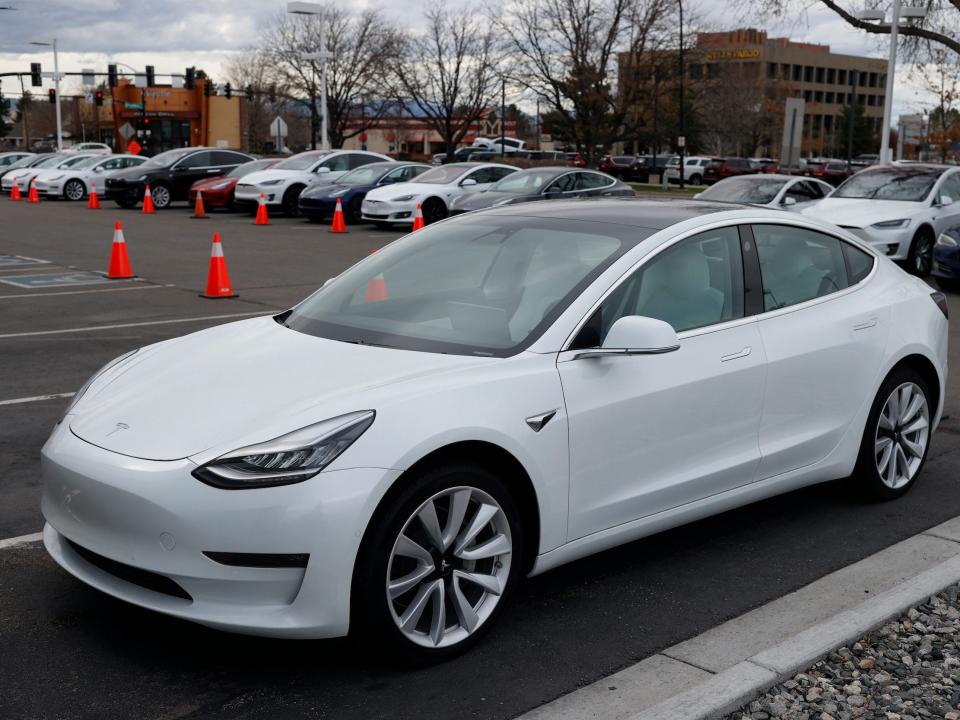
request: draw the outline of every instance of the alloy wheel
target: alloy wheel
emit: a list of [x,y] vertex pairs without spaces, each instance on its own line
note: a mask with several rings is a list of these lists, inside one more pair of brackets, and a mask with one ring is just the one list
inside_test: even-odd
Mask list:
[[155,208],[160,209],[165,209],[171,203],[171,197],[169,189],[162,185],[159,185],[151,188],[151,194]]
[[933,243],[931,239],[926,233],[922,233],[917,238],[915,242],[914,253],[914,266],[917,275],[923,277],[930,273],[932,266]]
[[471,635],[492,615],[509,580],[513,545],[509,522],[499,503],[487,493],[477,488],[458,486],[441,491],[428,499],[409,517],[393,545],[387,566],[386,593],[391,615],[398,629],[411,643],[430,648],[453,646]]
[[64,186],[64,194],[66,198],[72,201],[78,201],[82,199],[85,193],[84,185],[79,181],[75,180],[71,180]]
[[929,438],[929,411],[925,395],[919,386],[911,382],[901,384],[891,392],[880,413],[875,434],[875,459],[877,471],[884,485],[895,490],[904,486],[913,479],[923,461]]

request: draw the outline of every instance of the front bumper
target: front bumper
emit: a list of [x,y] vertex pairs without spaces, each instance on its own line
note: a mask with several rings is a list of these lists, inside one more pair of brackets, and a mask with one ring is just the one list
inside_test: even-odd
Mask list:
[[365,198],[361,206],[361,213],[362,219],[372,222],[382,222],[412,224],[416,206],[415,202],[402,202],[369,200]]
[[39,194],[49,197],[63,197],[63,181],[57,180],[59,181],[37,181],[35,184]]
[[[196,467],[190,460],[150,461],[119,455],[90,444],[71,433],[68,416],[54,431],[42,451],[44,542],[49,554],[72,575],[106,593],[139,606],[220,629],[267,636],[317,638],[343,636],[348,631],[352,572],[361,537],[382,489],[396,478],[397,471],[367,468],[325,472],[303,483],[275,488],[236,491],[218,490],[194,479],[189,472]],[[203,552],[310,556],[305,567],[255,567],[215,562]]]
[[840,227],[873,246],[877,251],[893,260],[902,261],[908,258],[914,232],[912,227],[888,229],[878,229],[847,226],[841,225]]
[[336,198],[304,198],[302,195],[299,200],[299,210],[300,214],[306,217],[311,218],[325,219],[334,215],[336,206]]
[[103,191],[103,197],[110,198],[142,199],[145,192],[146,183],[137,181],[107,179]]
[[257,206],[262,192],[265,204],[270,205],[281,205],[285,188],[283,184],[272,186],[268,186],[248,185],[238,184],[235,189],[234,194],[236,204],[245,207]]
[[12,178],[4,177],[0,183],[0,189],[5,193],[11,193],[15,183],[22,193],[29,191],[30,180],[34,177],[31,175],[29,176],[20,176],[16,178]]
[[[230,192],[225,190],[206,190],[201,188],[202,195],[205,208],[219,208],[228,207],[230,203]],[[198,190],[190,189],[188,192],[188,201],[192,206],[196,201]]]

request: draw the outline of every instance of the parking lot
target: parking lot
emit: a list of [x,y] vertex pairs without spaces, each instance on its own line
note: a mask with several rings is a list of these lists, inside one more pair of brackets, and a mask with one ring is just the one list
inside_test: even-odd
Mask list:
[[[464,657],[430,669],[399,669],[380,657],[378,649],[341,641],[282,641],[225,634],[127,605],[89,588],[54,565],[39,543],[0,548],[0,717],[270,718],[412,718],[435,717],[510,718],[698,633],[960,513],[960,393],[954,380],[947,390],[946,414],[919,486],[897,503],[870,504],[841,482],[809,488],[649,538],[555,570],[525,583],[488,639]],[[353,263],[401,235],[360,225],[343,236],[303,221],[272,217],[270,227],[256,227],[248,215],[215,213],[209,220],[193,220],[184,206],[150,216],[105,205],[99,212],[69,202],[16,203],[0,201],[0,491],[0,541],[40,531],[43,523],[39,507],[39,450],[75,390],[102,364],[128,350],[225,322],[283,310]],[[209,300],[197,296],[204,286],[213,231],[220,231],[236,299]],[[114,220],[121,219],[136,280],[110,281],[87,273],[107,270]],[[960,296],[951,295],[951,365],[960,367]]]

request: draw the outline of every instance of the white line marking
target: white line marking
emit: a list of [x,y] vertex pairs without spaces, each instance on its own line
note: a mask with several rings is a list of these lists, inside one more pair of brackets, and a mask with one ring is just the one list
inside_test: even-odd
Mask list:
[[168,324],[196,322],[211,320],[270,315],[280,311],[274,310],[195,317],[188,318],[108,325],[65,329],[19,333],[0,334],[0,339],[75,333],[117,329]]
[[55,270],[56,266],[52,268],[29,266],[31,267],[0,267],[0,273],[27,273],[31,272],[38,275],[53,275],[62,274],[71,270],[68,268],[64,268],[58,272],[40,272],[38,271]]
[[38,396],[11,399],[7,400],[0,400],[0,406],[21,404],[25,403],[72,397],[77,393],[74,392],[66,392],[62,393],[57,393]]
[[23,298],[34,298],[56,296],[88,294],[124,291],[143,290],[158,289],[174,287],[170,285],[142,285],[138,286],[131,286],[107,289],[76,291],[52,292],[43,293],[41,288],[40,292],[8,295],[0,295],[0,300]]
[[38,532],[27,535],[0,540],[0,550],[9,548],[28,543],[36,542],[42,540],[43,532]]

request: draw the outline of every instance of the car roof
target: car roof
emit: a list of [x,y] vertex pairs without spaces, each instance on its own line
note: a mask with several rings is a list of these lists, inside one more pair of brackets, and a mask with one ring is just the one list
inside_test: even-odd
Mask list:
[[951,166],[931,163],[910,163],[908,164],[895,164],[875,165],[865,168],[862,172],[874,173],[874,172],[895,170],[907,174],[941,174],[951,169]]
[[611,198],[607,199],[573,200],[558,200],[550,202],[499,206],[483,212],[508,216],[526,216],[543,218],[617,224],[659,230],[675,225],[686,220],[714,213],[740,209],[756,209],[748,204],[704,200],[670,199]]

